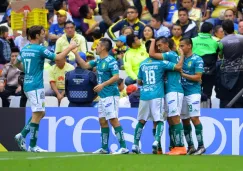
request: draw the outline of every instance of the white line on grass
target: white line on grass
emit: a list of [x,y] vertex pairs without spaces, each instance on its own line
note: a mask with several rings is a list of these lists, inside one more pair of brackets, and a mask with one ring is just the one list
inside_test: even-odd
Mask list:
[[0,158],[0,160],[12,160],[14,158]]

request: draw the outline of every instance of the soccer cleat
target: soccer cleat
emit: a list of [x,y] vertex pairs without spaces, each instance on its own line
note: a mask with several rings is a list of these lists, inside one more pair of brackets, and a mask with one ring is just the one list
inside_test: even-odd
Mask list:
[[196,152],[196,148],[195,150],[194,146],[190,146],[192,147],[188,147],[187,154],[187,155],[191,155],[195,153]]
[[106,154],[110,153],[106,150],[102,148],[101,148],[96,151],[92,153],[94,154]]
[[41,152],[48,152],[48,151],[43,149],[38,146],[34,146],[36,147],[29,147],[28,151],[31,152],[38,152],[36,153]]
[[158,143],[159,145],[158,141],[154,141],[152,145],[152,152],[153,154],[157,154],[158,152]]
[[139,146],[134,144],[132,147],[132,152],[138,154],[142,153],[141,152]]
[[200,146],[202,147],[198,147],[198,148],[193,155],[201,155],[206,152],[206,150],[204,146]]
[[158,154],[163,154],[162,148],[159,147],[157,153]]
[[175,147],[169,152],[165,154],[170,155],[186,155],[187,153],[186,148],[184,147]]
[[128,154],[129,152],[130,151],[126,148],[120,148],[117,152],[111,153],[115,155],[120,154]]
[[17,143],[19,147],[22,151],[27,151],[25,139],[22,135],[21,133],[17,133],[19,134],[15,135],[15,138],[14,136],[16,143],[17,141]]

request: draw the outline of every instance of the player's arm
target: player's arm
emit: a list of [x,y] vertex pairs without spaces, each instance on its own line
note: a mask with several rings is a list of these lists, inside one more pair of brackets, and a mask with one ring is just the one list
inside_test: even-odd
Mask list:
[[197,82],[201,82],[202,73],[195,73],[195,75],[189,75],[182,72],[181,75],[183,77],[189,80]]
[[75,53],[75,58],[77,62],[83,69],[87,69],[92,68],[90,64],[89,63],[84,61],[80,56],[77,51],[77,49],[76,49],[74,50],[73,51],[74,55]]
[[141,86],[143,85],[142,78],[142,74],[141,65],[140,65],[138,74],[137,83],[140,87]]
[[180,59],[178,63],[175,65],[174,70],[181,72],[184,60],[184,55],[183,51],[179,48],[178,50],[180,55]]
[[138,79],[137,82],[138,85],[140,86],[144,85],[143,84],[142,80]]
[[162,60],[164,59],[162,53],[156,53],[155,48],[155,39],[151,39],[151,43],[149,51],[149,56],[155,59]]
[[68,47],[69,48],[67,48],[60,53],[56,55],[55,61],[56,60],[60,60],[65,59],[69,52],[76,48],[77,47],[77,43],[74,41],[72,39]]
[[18,68],[19,70],[24,71],[23,65],[21,61],[21,56],[19,56],[15,59],[14,64],[14,66]]

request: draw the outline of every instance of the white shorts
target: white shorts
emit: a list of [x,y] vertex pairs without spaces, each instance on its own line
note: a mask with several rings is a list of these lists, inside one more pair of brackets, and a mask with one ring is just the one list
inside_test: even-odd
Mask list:
[[29,101],[31,106],[32,112],[40,112],[45,111],[45,90],[43,89],[37,89],[39,90],[28,91],[30,92],[25,92],[26,95]]
[[98,103],[98,110],[99,118],[104,118],[102,117],[106,118],[106,120],[112,119],[114,118],[118,118],[119,102],[119,96],[111,96],[104,98],[100,98],[99,102]]
[[147,100],[149,101],[141,100],[140,99],[139,106],[137,120],[144,120],[146,121],[152,119],[150,120],[157,121],[164,121],[164,116],[163,118],[164,111],[164,107],[163,109],[164,103],[164,98],[155,98],[157,99]]
[[180,116],[182,108],[183,99],[184,95],[183,93],[174,92],[170,92],[165,95],[165,108],[167,116],[169,117],[178,116],[176,115]]
[[201,116],[200,115],[200,108],[201,98],[201,94],[191,94],[193,95],[184,96],[183,104],[182,106],[182,110],[181,119],[187,119],[191,117]]

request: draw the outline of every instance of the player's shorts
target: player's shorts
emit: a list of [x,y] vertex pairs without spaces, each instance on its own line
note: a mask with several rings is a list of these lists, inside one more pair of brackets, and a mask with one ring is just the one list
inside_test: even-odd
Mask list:
[[98,110],[99,118],[104,118],[102,117],[106,118],[106,120],[112,119],[114,118],[118,118],[119,102],[119,96],[111,96],[104,98],[100,98],[99,102],[98,103]]
[[45,90],[43,89],[37,89],[39,90],[28,91],[30,92],[25,92],[26,95],[30,103],[32,112],[40,112],[45,111]]
[[180,116],[182,108],[183,99],[184,95],[183,93],[174,92],[170,92],[165,95],[165,109],[167,117]]
[[155,98],[157,99],[147,100],[140,100],[139,105],[137,120],[143,120],[148,121],[146,120],[160,121],[164,121],[164,116],[163,118],[164,110],[164,98]]
[[184,96],[183,104],[182,106],[181,119],[187,119],[191,117],[201,116],[200,115],[200,108],[201,98],[201,94],[191,94],[193,95]]

